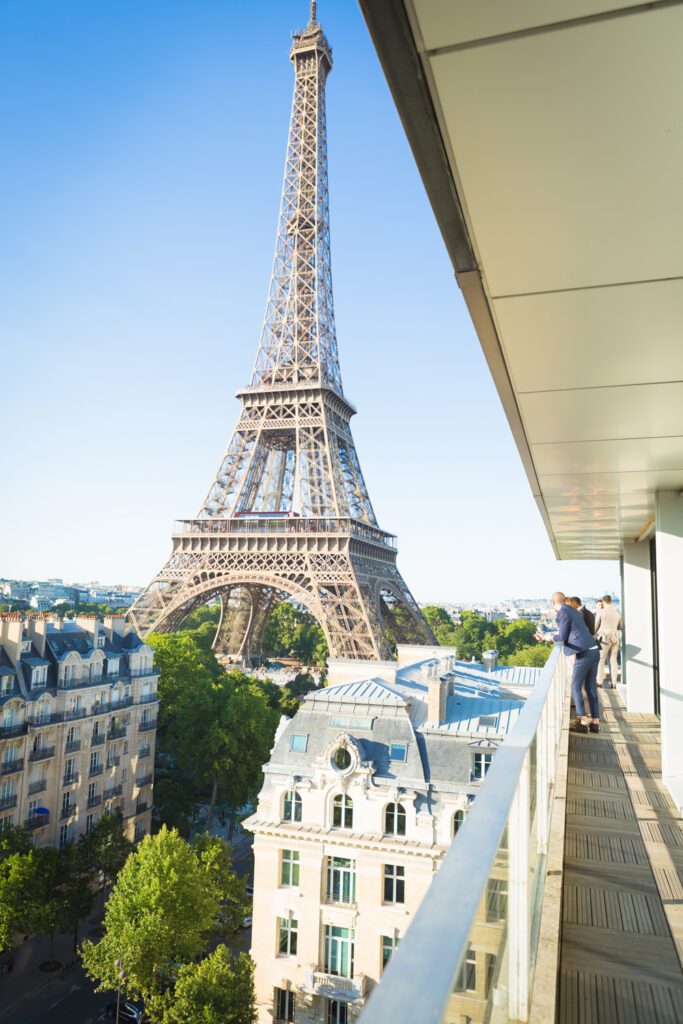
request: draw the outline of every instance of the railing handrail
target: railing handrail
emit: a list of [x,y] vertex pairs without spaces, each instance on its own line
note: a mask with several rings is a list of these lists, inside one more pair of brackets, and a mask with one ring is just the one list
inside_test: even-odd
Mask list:
[[561,655],[561,645],[556,645],[521,711],[515,727],[498,749],[479,793],[468,813],[463,827],[459,830],[408,929],[391,958],[361,1017],[361,1024],[396,1024],[418,1020],[424,1024],[441,1021],[467,949],[472,929],[514,800],[525,760],[537,731]]

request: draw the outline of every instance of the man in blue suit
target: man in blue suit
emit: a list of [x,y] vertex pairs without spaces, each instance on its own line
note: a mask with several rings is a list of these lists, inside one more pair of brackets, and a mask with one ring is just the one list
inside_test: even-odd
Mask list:
[[[589,630],[580,612],[565,603],[566,599],[563,593],[555,592],[550,599],[557,614],[557,623],[558,631],[553,638],[555,642],[562,642],[565,656],[575,655],[572,679],[572,695],[577,717],[573,728],[580,733],[599,732],[599,700],[597,692],[597,676],[600,653],[598,645]],[[590,714],[586,713],[582,690],[585,685]]]

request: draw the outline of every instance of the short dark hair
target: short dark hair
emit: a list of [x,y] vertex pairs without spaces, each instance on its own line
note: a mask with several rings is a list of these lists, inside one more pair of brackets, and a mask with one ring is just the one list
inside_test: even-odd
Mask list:
[[611,599],[612,600],[610,595],[605,595],[600,599],[604,602],[607,603],[611,603]]

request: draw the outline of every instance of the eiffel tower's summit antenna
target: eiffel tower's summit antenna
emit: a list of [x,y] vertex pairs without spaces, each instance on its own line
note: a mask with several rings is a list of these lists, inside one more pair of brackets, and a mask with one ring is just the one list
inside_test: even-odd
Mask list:
[[434,637],[396,567],[395,538],[378,528],[349,425],[355,409],[344,396],[337,347],[332,285],[327,158],[325,85],[333,64],[332,51],[317,18],[317,4],[312,0],[308,27],[294,34],[290,54],[294,70],[294,89],[274,261],[262,331],[250,385],[237,394],[244,406],[218,471],[195,520],[184,520],[174,535],[172,556],[129,612],[140,635],[175,629],[192,609],[215,596],[221,597],[223,612],[216,644],[223,653],[242,661],[259,652],[263,629],[272,605],[288,597],[307,607],[323,627],[332,657],[385,659],[396,642],[434,643]]

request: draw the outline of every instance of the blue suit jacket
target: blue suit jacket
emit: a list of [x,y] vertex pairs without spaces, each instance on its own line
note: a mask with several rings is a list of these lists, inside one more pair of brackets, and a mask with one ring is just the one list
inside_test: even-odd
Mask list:
[[558,633],[553,636],[556,642],[562,641],[564,648],[564,654],[569,655],[581,653],[591,648],[597,648],[596,640],[591,634],[580,612],[568,605],[562,605],[557,612],[557,619]]

